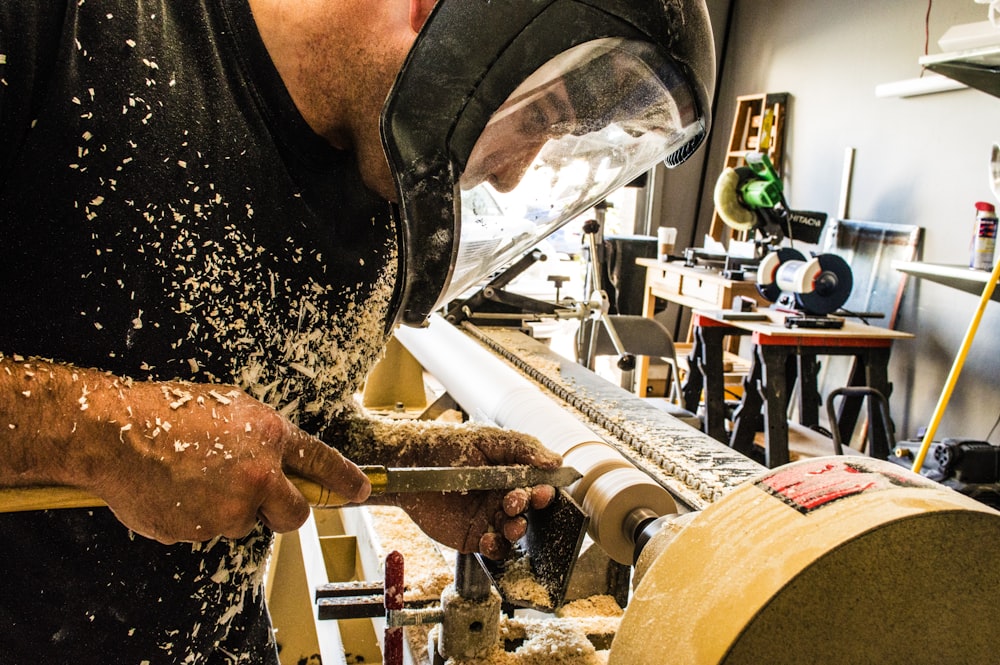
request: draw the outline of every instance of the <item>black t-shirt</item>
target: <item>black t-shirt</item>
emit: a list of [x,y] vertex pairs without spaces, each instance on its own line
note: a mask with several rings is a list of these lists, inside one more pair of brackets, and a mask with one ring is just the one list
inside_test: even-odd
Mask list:
[[[352,155],[332,149],[301,119],[265,50],[245,0],[47,0],[5,0],[0,6],[0,297],[0,352],[48,358],[141,378],[233,382],[319,435],[338,414],[383,346],[396,272],[396,233],[389,206],[363,187]],[[7,663],[271,662],[274,656],[260,583],[270,536],[261,529],[242,540],[166,547],[129,533],[105,510],[0,515],[0,661]]]

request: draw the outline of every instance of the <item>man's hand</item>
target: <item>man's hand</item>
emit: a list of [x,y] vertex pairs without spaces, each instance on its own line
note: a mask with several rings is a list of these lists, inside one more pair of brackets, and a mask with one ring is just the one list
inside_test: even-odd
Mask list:
[[[432,538],[463,553],[478,551],[492,559],[501,559],[509,552],[510,544],[524,535],[527,523],[523,513],[530,507],[540,509],[548,505],[555,496],[555,490],[548,485],[529,488],[517,488],[510,491],[479,491],[424,494],[401,494],[391,498],[395,504],[405,509],[412,519]],[[442,466],[465,466],[526,464],[545,469],[556,469],[562,464],[560,456],[550,451],[532,437],[521,433],[494,428],[468,425],[454,428],[428,428],[421,431],[424,436],[418,457],[413,456],[412,448],[399,465]],[[406,433],[407,424],[399,427]]]
[[167,544],[179,541],[204,541],[219,535],[235,538],[247,534],[259,520],[278,532],[297,529],[308,515],[309,505],[284,474],[285,470],[321,483],[351,501],[363,501],[370,495],[370,484],[362,472],[335,450],[301,430],[273,410],[233,387],[175,382],[132,382],[99,372],[34,361],[16,363],[4,358],[0,363],[5,388],[14,379],[23,379],[14,400],[0,399],[0,417],[5,427],[0,439],[12,454],[0,476],[0,484],[11,486],[55,483],[83,488],[103,499],[126,526],[145,536]]
[[175,384],[133,383],[120,399],[128,405],[128,417],[111,421],[128,463],[106,465],[92,490],[104,499],[122,522],[140,534],[165,542],[204,540],[219,535],[236,538],[249,532],[259,520],[278,532],[296,530],[309,515],[308,503],[283,473],[287,470],[325,485],[350,501],[364,501],[370,492],[368,480],[356,466],[326,444],[300,430],[271,409],[233,387]]

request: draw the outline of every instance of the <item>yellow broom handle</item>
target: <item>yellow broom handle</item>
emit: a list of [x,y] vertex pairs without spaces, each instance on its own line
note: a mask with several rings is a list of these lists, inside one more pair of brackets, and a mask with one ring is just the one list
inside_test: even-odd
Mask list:
[[958,353],[952,367],[919,450],[912,467],[913,472],[918,473],[922,467],[927,453],[954,388],[979,325],[987,304],[990,300],[1000,275],[1000,260],[994,267],[982,293],[978,307],[970,323]]

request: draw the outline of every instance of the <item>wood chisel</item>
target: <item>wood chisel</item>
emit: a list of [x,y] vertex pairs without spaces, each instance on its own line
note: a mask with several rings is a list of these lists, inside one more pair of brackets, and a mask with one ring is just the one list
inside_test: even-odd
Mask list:
[[[568,486],[582,476],[572,467],[545,470],[522,465],[462,467],[412,467],[390,468],[373,465],[360,467],[371,482],[373,495],[411,492],[444,492],[511,489],[537,485]],[[100,507],[106,505],[101,499],[82,489],[59,486],[0,488],[0,513],[55,509]],[[342,506],[349,502],[343,497],[313,481],[296,476],[288,476],[312,506],[322,508]]]

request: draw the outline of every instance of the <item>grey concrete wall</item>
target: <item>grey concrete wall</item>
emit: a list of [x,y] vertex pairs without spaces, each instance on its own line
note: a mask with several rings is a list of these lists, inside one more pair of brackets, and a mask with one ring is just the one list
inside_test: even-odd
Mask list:
[[[967,263],[976,200],[993,200],[988,186],[987,164],[991,142],[1000,140],[1000,100],[977,90],[965,90],[912,98],[876,99],[875,85],[920,76],[918,59],[924,52],[924,25],[927,3],[910,0],[841,0],[833,3],[810,0],[734,0],[730,37],[722,63],[716,121],[706,156],[705,182],[713,183],[722,166],[737,94],[786,91],[793,95],[788,115],[785,172],[788,199],[792,207],[837,213],[845,147],[856,148],[850,218],[924,227],[923,259],[934,263]],[[897,328],[916,333],[916,340],[896,345],[892,361],[893,411],[901,436],[910,437],[929,421],[953,360],[979,299],[930,282],[910,279]],[[1000,303],[990,303],[938,433],[939,437],[960,436],[985,439],[1000,410]],[[930,22],[930,53],[940,52],[936,41],[950,25],[985,20],[985,7],[970,0],[939,0],[933,3]],[[697,205],[697,235],[708,231],[712,210],[710,186]]]

